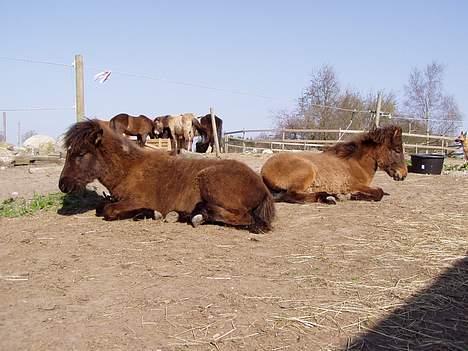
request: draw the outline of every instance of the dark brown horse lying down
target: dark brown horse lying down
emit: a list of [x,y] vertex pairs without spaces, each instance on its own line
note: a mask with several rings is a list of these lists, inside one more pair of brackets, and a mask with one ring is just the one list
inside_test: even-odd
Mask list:
[[163,216],[174,211],[195,226],[204,222],[219,222],[235,226],[246,227],[253,232],[265,232],[270,230],[275,211],[273,198],[259,176],[245,164],[232,160],[187,159],[169,156],[166,152],[139,148],[125,138],[117,134],[98,120],[87,120],[74,124],[67,132],[64,140],[68,151],[65,164],[60,177],[59,186],[61,191],[67,193],[84,188],[87,184],[97,179],[109,190],[114,201],[106,203],[97,213],[107,220],[113,220],[143,216],[154,218],[154,210]]
[[268,159],[261,170],[261,174],[265,183],[275,196],[275,200],[295,203],[312,202],[318,202],[335,203],[335,197],[339,194],[351,194],[351,200],[380,201],[385,193],[381,188],[370,186],[376,171],[379,167],[395,180],[403,180],[407,175],[407,167],[404,157],[402,142],[402,131],[400,127],[394,126],[386,126],[362,134],[347,142],[337,144],[320,153],[306,152],[277,154]]

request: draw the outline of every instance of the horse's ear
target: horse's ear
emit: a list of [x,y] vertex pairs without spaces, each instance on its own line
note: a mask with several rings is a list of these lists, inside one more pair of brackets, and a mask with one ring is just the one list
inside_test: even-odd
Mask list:
[[398,126],[394,128],[396,129],[395,130],[393,136],[394,138],[401,137],[402,135],[402,128]]
[[99,146],[102,142],[103,130],[101,127],[96,133],[95,144],[95,146]]

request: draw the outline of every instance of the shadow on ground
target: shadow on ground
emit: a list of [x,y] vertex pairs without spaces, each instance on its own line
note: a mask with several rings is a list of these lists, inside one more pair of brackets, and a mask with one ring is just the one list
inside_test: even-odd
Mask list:
[[390,316],[379,322],[364,334],[356,336],[344,350],[468,350],[468,256],[459,260],[450,268],[441,274],[433,284],[408,300],[405,305],[395,310]]
[[57,210],[57,213],[61,215],[72,215],[84,213],[95,209],[107,199],[93,191],[87,189],[83,191],[78,193],[66,194],[63,199],[63,203],[62,207]]

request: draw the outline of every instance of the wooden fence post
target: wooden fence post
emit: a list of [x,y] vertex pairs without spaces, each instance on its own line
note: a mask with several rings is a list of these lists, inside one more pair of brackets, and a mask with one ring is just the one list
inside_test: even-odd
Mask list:
[[229,151],[228,147],[229,145],[229,137],[230,136],[226,135],[222,138],[224,138],[224,153],[228,153]]
[[75,102],[76,118],[77,122],[84,120],[85,116],[84,101],[84,89],[83,66],[83,59],[82,55],[75,55],[75,60],[74,64],[75,70],[75,76],[76,98]]
[[215,147],[216,157],[219,157],[219,142],[218,137],[217,128],[215,120],[215,116],[213,108],[210,107],[210,113],[211,117],[212,129],[214,136]]
[[245,142],[245,131],[243,131],[243,135],[242,139],[243,137],[242,146],[242,153],[245,153],[245,147],[246,149]]
[[376,118],[375,123],[376,127],[379,127],[380,121],[381,105],[382,101],[382,97],[380,92],[378,92],[377,101],[376,114]]

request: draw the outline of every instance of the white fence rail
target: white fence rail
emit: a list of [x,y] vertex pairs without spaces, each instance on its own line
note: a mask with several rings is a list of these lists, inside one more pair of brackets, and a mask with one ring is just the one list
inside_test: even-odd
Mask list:
[[[295,150],[307,150],[319,148],[339,142],[346,141],[344,137],[348,134],[357,134],[365,131],[361,130],[322,129],[244,129],[224,133],[224,143],[226,152],[243,152],[255,150],[260,151],[267,149],[277,152]],[[455,151],[457,147],[454,143],[455,137],[421,134],[403,133],[403,144],[405,152],[412,151],[412,152],[429,151],[449,154]],[[323,139],[313,136],[313,139],[290,139],[286,136],[292,133],[296,135],[315,134],[333,134],[338,137],[331,139]],[[257,134],[256,138],[249,138],[248,135]],[[268,134],[273,137],[266,137],[261,135]]]

